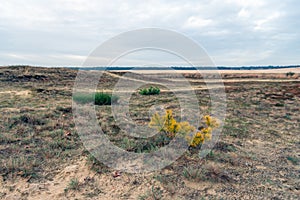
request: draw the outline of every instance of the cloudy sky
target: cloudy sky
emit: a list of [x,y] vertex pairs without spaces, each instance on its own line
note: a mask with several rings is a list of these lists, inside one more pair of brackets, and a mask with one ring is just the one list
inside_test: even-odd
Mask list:
[[[86,0],[12,0],[8,1],[1,1],[0,6],[0,65],[27,64],[41,66],[80,66],[94,49],[105,41],[123,32],[148,27],[154,27],[174,30],[187,36],[203,46],[216,65],[223,66],[258,65],[283,65],[300,64],[300,1],[296,0],[201,0],[188,1],[171,0],[150,1],[145,3],[141,1],[126,1],[110,0],[106,1]],[[163,55],[146,57],[149,52],[141,56],[130,56],[117,64],[124,65],[138,64],[143,65],[151,62],[165,65],[164,61],[168,56]],[[141,62],[144,58],[148,62]],[[174,58],[173,65],[177,64]]]

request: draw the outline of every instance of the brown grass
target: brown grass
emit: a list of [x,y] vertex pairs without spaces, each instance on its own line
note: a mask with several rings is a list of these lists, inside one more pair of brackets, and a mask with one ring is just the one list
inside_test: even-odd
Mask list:
[[[160,171],[146,174],[130,174],[118,172],[108,168],[93,158],[84,148],[75,129],[72,113],[72,88],[77,71],[65,69],[10,67],[12,68],[0,68],[0,187],[0,199],[45,199],[49,198],[58,199],[166,199],[225,198],[252,199],[263,198],[296,199],[299,195],[299,156],[297,152],[299,148],[299,111],[300,89],[299,72],[292,77],[286,77],[285,72],[275,73],[262,73],[250,72],[246,74],[225,72],[221,76],[226,80],[233,80],[225,82],[228,106],[227,116],[219,143],[214,148],[205,159],[198,159],[198,151],[188,151],[171,165]],[[158,103],[179,113],[178,101],[171,92],[164,88],[159,96],[143,96],[136,93],[130,101],[130,114],[135,122],[145,125],[149,122],[149,108]],[[99,123],[112,142],[120,147],[129,151],[135,151],[143,140],[125,136],[112,118],[110,106],[96,106]],[[196,91],[199,101],[199,107],[203,113],[207,113],[210,108],[208,91],[200,77],[187,72],[186,78],[192,81],[193,88],[202,88]],[[99,91],[110,91],[123,73],[105,73],[98,87]]]

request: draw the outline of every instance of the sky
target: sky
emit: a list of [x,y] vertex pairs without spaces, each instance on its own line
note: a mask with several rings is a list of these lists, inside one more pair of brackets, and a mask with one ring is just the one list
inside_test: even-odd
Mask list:
[[[39,66],[81,66],[92,51],[104,42],[121,33],[132,30],[152,27],[171,30],[181,33],[195,41],[204,48],[209,56],[217,66],[291,65],[300,64],[300,1],[296,0],[189,0],[182,1],[176,0],[131,1],[107,0],[29,0],[25,1],[16,0],[1,1],[0,6],[0,65],[14,65],[19,64]],[[161,66],[172,65],[184,65],[178,60],[161,52],[151,53],[145,51],[144,53],[128,55],[114,65],[128,66],[133,65],[147,66],[152,64]]]

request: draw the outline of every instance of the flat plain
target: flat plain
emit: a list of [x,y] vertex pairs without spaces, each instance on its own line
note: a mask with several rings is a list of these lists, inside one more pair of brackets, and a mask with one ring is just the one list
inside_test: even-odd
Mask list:
[[[300,150],[300,114],[300,73],[299,68],[281,70],[245,71],[221,71],[220,76],[223,80],[227,103],[226,117],[220,138],[215,146],[204,159],[200,159],[197,150],[188,150],[172,164],[158,171],[132,174],[114,170],[97,161],[84,147],[76,130],[72,112],[72,92],[77,71],[63,68],[44,68],[17,66],[15,67],[0,67],[0,199],[298,199],[300,195]],[[149,111],[155,104],[178,113],[180,108],[176,96],[166,88],[162,87],[159,95],[144,96],[133,90],[130,102],[130,116],[137,123],[146,127],[150,120]],[[112,143],[127,151],[136,152],[154,152],[156,147],[149,146],[146,141],[126,136],[115,122],[109,105],[95,106],[99,124]],[[208,89],[200,74],[182,70],[183,77],[188,80],[198,98],[199,108],[205,115],[210,113],[210,97]],[[104,72],[98,86],[98,91],[111,92],[123,75],[129,72],[133,80],[139,75],[134,72],[111,71]],[[215,76],[209,76],[208,82],[217,81]],[[164,72],[167,77],[172,72]],[[145,85],[153,85],[144,80]],[[152,75],[160,72],[153,71]]]

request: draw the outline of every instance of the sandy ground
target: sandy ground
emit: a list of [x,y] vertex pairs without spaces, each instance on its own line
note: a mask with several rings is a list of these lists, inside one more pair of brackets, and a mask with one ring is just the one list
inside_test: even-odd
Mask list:
[[[8,200],[15,200],[24,199],[24,194],[26,194],[28,200],[39,200],[43,199],[47,200],[62,199],[60,200],[77,199],[86,199],[89,193],[98,188],[100,193],[95,196],[87,199],[101,199],[105,200],[118,199],[123,196],[125,197],[121,199],[138,199],[139,195],[145,193],[150,185],[155,185],[160,186],[159,182],[148,181],[142,177],[145,176],[151,177],[151,174],[143,175],[131,175],[121,174],[117,177],[114,177],[114,173],[109,173],[100,175],[93,171],[87,166],[85,158],[81,158],[70,165],[66,166],[58,171],[56,176],[50,180],[40,183],[29,183],[27,179],[16,179],[4,183],[0,178],[0,192],[9,194],[3,199]],[[66,193],[66,190],[69,186],[70,181],[76,178],[80,184],[80,190],[71,190]],[[139,179],[139,184],[131,184],[135,179]],[[12,186],[16,192],[9,192]],[[6,186],[10,184],[10,188]]]
[[[205,199],[295,199],[300,196],[299,167],[299,122],[299,74],[291,79],[255,78],[246,78],[240,79],[235,76],[224,80],[228,97],[228,120],[232,121],[227,124],[230,135],[225,135],[221,142],[225,147],[215,147],[214,154],[206,162],[211,165],[218,167],[214,175],[222,176],[217,181],[188,179],[182,176],[183,167],[201,167],[203,163],[190,155],[180,159],[171,166],[160,171],[146,174],[128,174],[115,171],[97,172],[91,169],[87,162],[87,158],[82,154],[72,157],[66,162],[58,163],[54,171],[51,165],[54,160],[49,161],[48,166],[43,166],[43,173],[46,178],[31,180],[31,177],[23,177],[19,174],[5,180],[0,175],[0,199],[14,200],[63,199],[166,199],[201,199],[201,195]],[[71,108],[70,102],[72,84],[71,79],[75,77],[75,72],[67,71],[63,76],[61,71],[48,71],[44,69],[37,69],[46,77],[22,76],[22,70],[10,71],[6,69],[0,83],[2,87],[0,92],[1,104],[6,105],[1,107],[0,120],[14,118],[22,112],[28,113],[38,117],[37,113],[41,113],[39,117],[48,116],[48,126],[53,129],[69,129],[73,119],[71,113],[64,110],[64,114],[51,116],[58,113],[57,109],[58,103],[63,109]],[[28,124],[17,124],[16,129],[5,129],[9,120],[0,123],[0,131],[16,136],[16,140],[12,140],[8,143],[0,143],[1,162],[5,163],[12,154],[28,154],[32,148],[37,148],[42,138],[38,138],[40,133],[47,124],[42,124],[30,129],[30,134],[40,140],[32,140],[34,144],[22,144],[22,138],[20,134],[24,134]],[[221,71],[221,73],[241,75],[241,73],[260,74],[295,72],[300,74],[300,68],[295,69],[267,70],[253,70]],[[109,85],[111,80],[121,78],[118,74],[107,73],[108,78],[105,83]],[[75,178],[78,182],[78,189],[70,189],[70,184]],[[193,79],[190,81],[196,83],[193,87],[201,90],[202,85],[198,85],[199,80]],[[161,188],[161,198],[153,188]],[[230,136],[243,133],[247,135],[244,137]],[[158,73],[158,71],[147,71],[141,73]],[[49,130],[45,128],[43,133],[48,134]],[[72,132],[68,137],[72,137],[76,134]],[[284,73],[277,77],[285,77]],[[55,174],[48,178],[47,174]],[[183,73],[193,73],[191,70]],[[67,125],[59,127],[60,123]],[[30,89],[23,87],[27,84]],[[9,96],[11,102],[6,101]],[[6,116],[1,116],[4,111]],[[199,93],[204,97],[205,93]],[[36,73],[34,68],[32,74]],[[226,181],[228,177],[230,181]]]

